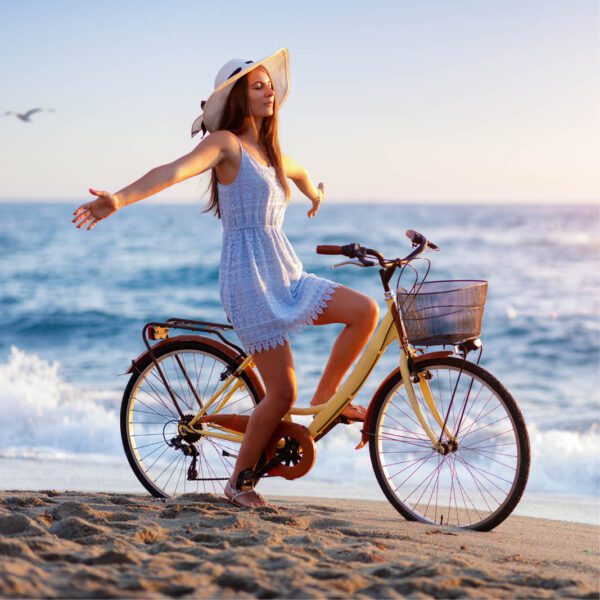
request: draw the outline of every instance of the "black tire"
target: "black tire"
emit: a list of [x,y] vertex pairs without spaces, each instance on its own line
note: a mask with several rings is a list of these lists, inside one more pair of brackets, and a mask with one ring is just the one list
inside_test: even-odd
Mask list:
[[[443,455],[436,450],[410,407],[400,372],[395,373],[375,399],[368,430],[371,461],[378,482],[389,501],[406,519],[439,525],[447,525],[488,532],[506,519],[520,500],[528,478],[530,459],[529,438],[523,417],[514,399],[499,381],[482,367],[455,357],[428,360],[418,363],[418,369],[431,375],[428,384],[443,420],[448,412],[447,428],[454,436],[458,425],[458,447]],[[415,384],[415,390],[424,415],[438,440],[442,429],[427,408],[419,386]],[[451,409],[449,401],[456,386],[456,391]],[[449,439],[444,434],[442,441]]]
[[[196,440],[187,440],[186,445],[195,447],[198,452],[197,462],[198,480],[189,481],[186,476],[193,457],[166,443],[177,436],[177,427],[181,419],[151,357],[147,354],[131,375],[122,399],[120,418],[122,443],[129,463],[140,483],[155,497],[173,497],[183,493],[207,493],[220,494],[233,468],[239,445],[234,442],[201,436]],[[198,340],[174,340],[156,349],[155,356],[172,388],[185,415],[195,415],[198,411],[197,400],[176,359],[181,361],[201,401],[209,398],[221,383],[220,374],[232,364],[232,357],[206,343],[199,336]],[[244,387],[235,392],[223,412],[241,414],[249,414],[262,398],[246,371],[239,377]],[[217,403],[207,412],[214,411]]]

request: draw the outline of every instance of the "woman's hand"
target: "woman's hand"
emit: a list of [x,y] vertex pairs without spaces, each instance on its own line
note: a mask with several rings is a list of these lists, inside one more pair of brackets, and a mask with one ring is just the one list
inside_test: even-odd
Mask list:
[[119,208],[118,202],[116,196],[105,191],[97,190],[90,188],[90,193],[98,197],[94,200],[86,203],[77,208],[74,212],[75,218],[71,221],[80,229],[86,226],[88,231],[97,225],[97,223],[115,213]]
[[324,183],[320,182],[317,187],[318,193],[317,197],[314,199],[312,199],[312,208],[307,212],[308,218],[314,217],[319,209],[322,202],[324,198],[325,188]]

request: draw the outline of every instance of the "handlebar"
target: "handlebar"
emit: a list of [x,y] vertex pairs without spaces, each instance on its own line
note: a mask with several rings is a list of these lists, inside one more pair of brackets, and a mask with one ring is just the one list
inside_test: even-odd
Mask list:
[[391,259],[385,259],[378,251],[361,246],[357,243],[342,245],[317,245],[316,250],[317,254],[334,255],[342,255],[351,258],[357,258],[363,266],[374,266],[374,262],[366,259],[367,255],[376,258],[381,267],[399,266],[408,262],[420,255],[427,247],[435,251],[439,250],[439,247],[426,239],[424,235],[414,230],[406,230],[406,235],[416,247],[410,254],[403,258]]

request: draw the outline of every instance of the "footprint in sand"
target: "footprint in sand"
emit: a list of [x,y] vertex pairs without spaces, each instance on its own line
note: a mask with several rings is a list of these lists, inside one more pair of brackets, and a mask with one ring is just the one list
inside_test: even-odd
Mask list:
[[23,497],[19,496],[11,496],[4,498],[2,503],[7,507],[11,509],[16,509],[36,507],[45,505],[45,502],[41,499],[34,496],[27,496]]
[[308,527],[310,529],[319,529],[323,530],[330,529],[335,529],[338,533],[342,527],[348,529],[348,526],[353,524],[349,521],[339,519],[329,518],[317,518],[309,522]]
[[0,539],[0,555],[5,559],[8,557],[17,557],[25,560],[36,561],[36,557],[35,555],[26,543],[18,539]]
[[144,528],[137,531],[134,536],[134,540],[146,544],[151,544],[168,539],[169,535],[167,531],[158,525],[155,525],[151,528]]
[[19,535],[19,537],[44,535],[46,534],[46,530],[38,525],[34,520],[23,514],[14,514],[12,515],[0,517],[0,535],[7,536]]
[[77,517],[103,523],[106,523],[106,518],[111,513],[95,510],[87,505],[80,502],[64,502],[50,511],[51,517],[56,521],[71,517]]
[[85,540],[86,543],[95,543],[91,536],[103,535],[107,538],[112,537],[110,529],[89,522],[79,517],[73,516],[56,521],[52,526],[50,530],[51,532],[61,538],[80,541]]
[[261,520],[271,523],[275,523],[304,529],[308,527],[309,522],[307,519],[293,515],[265,515],[261,514],[260,516]]
[[96,557],[89,558],[83,561],[84,564],[91,565],[108,565],[115,564],[119,565],[126,564],[140,565],[142,562],[142,558],[136,553],[128,550],[127,553],[113,550],[109,550]]
[[333,507],[324,506],[320,505],[307,504],[302,508],[304,508],[318,512],[327,513],[332,513],[343,512],[343,509],[340,509]]

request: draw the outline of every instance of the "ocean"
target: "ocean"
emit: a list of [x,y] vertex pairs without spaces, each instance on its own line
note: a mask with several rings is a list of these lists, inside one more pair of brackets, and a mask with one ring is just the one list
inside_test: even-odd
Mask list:
[[[3,325],[0,343],[0,487],[4,489],[66,489],[144,492],[125,461],[120,439],[118,412],[130,362],[144,349],[140,333],[145,322],[176,317],[227,322],[219,300],[218,275],[221,238],[221,222],[202,212],[203,200],[196,205],[141,204],[132,205],[89,232],[77,230],[70,221],[76,204],[0,203],[0,307]],[[517,399],[527,422],[532,446],[532,464],[528,487],[517,513],[600,523],[600,429],[600,206],[533,205],[325,204],[315,219],[306,219],[308,204],[293,202],[288,209],[284,229],[307,270],[369,294],[384,305],[377,269],[329,269],[339,258],[314,254],[315,245],[357,242],[380,251],[387,257],[403,256],[411,250],[403,231],[416,228],[441,247],[439,252],[427,254],[432,263],[428,279],[485,279],[490,281],[482,334],[484,349],[481,364],[497,376]],[[317,464],[305,478],[291,482],[273,479],[264,482],[266,493],[382,499],[371,467],[367,449],[355,451],[360,435],[360,425],[339,427],[317,444]],[[291,337],[299,385],[298,406],[308,405],[340,326],[307,327]],[[388,350],[359,394],[356,402],[367,404],[382,378],[397,365],[397,353]]]

